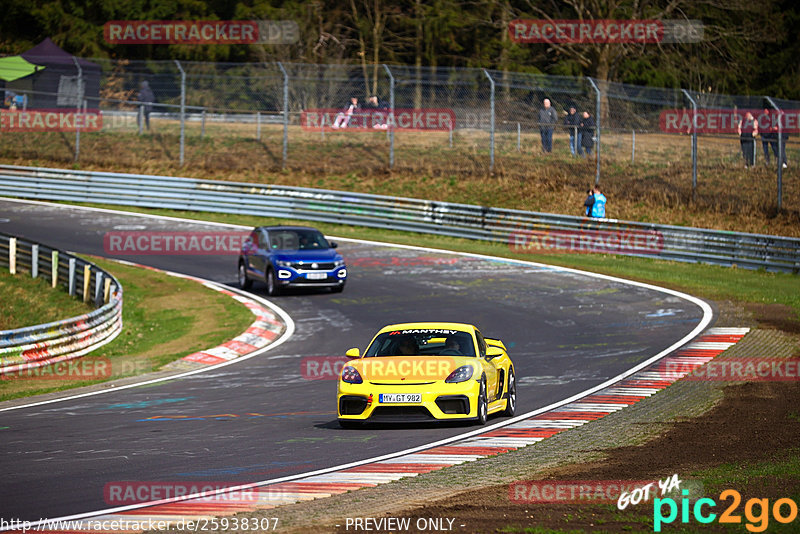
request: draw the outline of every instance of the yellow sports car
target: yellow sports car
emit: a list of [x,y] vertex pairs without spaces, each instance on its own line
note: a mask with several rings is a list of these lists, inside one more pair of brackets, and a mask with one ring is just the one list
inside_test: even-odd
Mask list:
[[469,420],[481,425],[486,423],[489,414],[500,413],[513,417],[516,406],[516,388],[514,368],[502,341],[483,337],[475,326],[461,323],[426,322],[389,325],[380,330],[362,355],[357,347],[345,352],[352,360],[345,365],[339,378],[337,395],[338,419],[341,427],[350,428],[368,422],[413,422],[459,420]]

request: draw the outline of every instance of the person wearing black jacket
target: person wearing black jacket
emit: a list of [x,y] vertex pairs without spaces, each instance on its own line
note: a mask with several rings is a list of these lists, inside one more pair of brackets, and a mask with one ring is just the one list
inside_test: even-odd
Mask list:
[[548,153],[552,152],[552,145],[553,127],[558,121],[558,114],[552,106],[549,98],[543,98],[543,106],[539,111],[539,127],[541,138],[543,152]]
[[588,111],[583,111],[578,131],[581,136],[581,144],[580,146],[584,155],[591,155],[592,149],[594,145],[595,127],[595,122]]
[[568,115],[564,118],[564,126],[567,128],[569,136],[569,145],[571,154],[575,157],[576,153],[580,154],[581,134],[578,130],[580,123],[580,116],[577,112],[575,106],[571,104]]

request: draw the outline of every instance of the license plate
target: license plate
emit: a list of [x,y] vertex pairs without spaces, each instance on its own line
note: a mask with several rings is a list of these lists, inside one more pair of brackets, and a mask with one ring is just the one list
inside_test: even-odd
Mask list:
[[421,403],[421,394],[379,394],[379,403]]
[[313,280],[317,280],[326,279],[327,277],[327,273],[307,273],[306,275],[307,279]]

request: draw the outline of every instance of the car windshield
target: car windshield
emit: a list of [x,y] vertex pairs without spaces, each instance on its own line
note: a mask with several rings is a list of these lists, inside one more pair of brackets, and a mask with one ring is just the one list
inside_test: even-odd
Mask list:
[[365,353],[364,357],[403,356],[412,355],[453,356],[475,356],[474,344],[470,333],[451,329],[405,329],[382,333],[374,340]]
[[289,229],[285,230],[271,230],[269,233],[270,245],[272,249],[289,250],[318,250],[330,248],[330,245],[323,235],[317,230],[303,229]]

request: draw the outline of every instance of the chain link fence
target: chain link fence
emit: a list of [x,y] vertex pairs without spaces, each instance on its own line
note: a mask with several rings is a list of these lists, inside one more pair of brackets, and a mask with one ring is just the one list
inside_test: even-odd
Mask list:
[[[784,158],[797,161],[797,141],[782,130],[774,141],[760,136],[743,141],[735,124],[712,128],[706,126],[709,113],[734,116],[741,111],[770,109],[772,113],[787,113],[796,119],[784,130],[797,131],[796,118],[800,103],[761,96],[737,96],[636,86],[579,77],[548,76],[478,69],[374,65],[361,65],[94,60],[99,67],[99,91],[93,91],[89,70],[76,67],[72,83],[59,84],[59,94],[45,93],[26,82],[6,82],[6,107],[22,111],[8,95],[15,95],[26,111],[35,111],[41,102],[59,102],[59,109],[101,113],[101,127],[55,132],[44,129],[9,128],[9,115],[3,123],[1,155],[37,159],[45,152],[57,159],[102,163],[111,159],[121,165],[149,156],[221,170],[245,167],[277,171],[284,169],[314,173],[361,173],[399,171],[432,175],[461,175],[525,177],[543,164],[575,165],[599,184],[606,165],[627,166],[633,170],[659,166],[683,174],[695,194],[698,187],[697,175],[725,166],[769,165],[777,171],[777,205],[780,210]],[[139,101],[145,84],[152,90],[153,102]],[[544,99],[549,99],[554,114],[542,114]],[[374,94],[379,101],[370,105],[367,99]],[[574,106],[578,119],[568,116]]]

